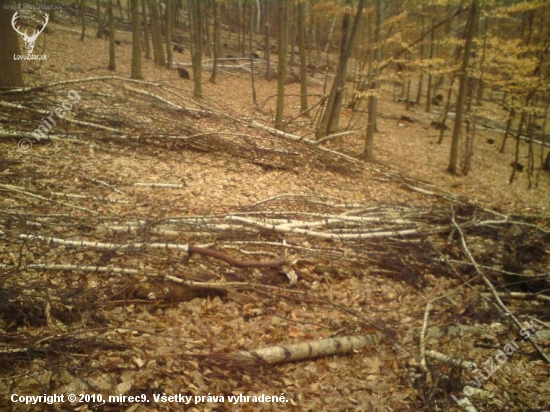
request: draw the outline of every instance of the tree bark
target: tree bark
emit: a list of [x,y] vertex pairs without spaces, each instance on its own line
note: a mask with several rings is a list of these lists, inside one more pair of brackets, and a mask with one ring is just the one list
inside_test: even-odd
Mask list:
[[[342,27],[343,31],[340,55],[337,71],[333,82],[324,113],[317,132],[317,139],[322,138],[338,129],[340,115],[344,88],[346,80],[347,64],[350,57],[358,30],[360,19],[365,1],[359,0],[358,6],[351,32],[349,32],[349,25],[351,17],[349,11],[344,16]],[[352,0],[347,0],[346,9],[349,10],[352,5]]]
[[254,21],[253,16],[253,4],[254,0],[251,0],[250,5],[250,9],[249,44],[250,53],[251,77],[251,82],[252,94],[253,102],[254,106],[257,106],[257,96],[255,86],[255,82],[254,61],[255,57],[254,56],[255,52],[253,48],[253,42],[252,40],[254,31],[253,28]]
[[268,6],[269,8],[268,0],[265,0],[265,11],[264,15],[265,23],[265,37],[264,52],[264,56],[266,60],[266,80],[269,81],[271,80],[271,68],[270,49],[271,45],[270,44],[270,24],[268,20]]
[[214,34],[213,32],[214,40],[214,59],[212,73],[209,81],[214,84],[216,83],[216,79],[218,64],[218,60],[220,56],[221,52],[221,34],[219,10],[218,2],[214,1],[212,6],[213,14],[213,24]]
[[202,97],[202,54],[203,28],[201,4],[201,0],[190,0],[190,8],[191,30],[192,42],[193,46],[192,53],[192,60],[194,79],[194,96],[198,98]]
[[142,10],[142,20],[144,36],[143,35],[143,40],[145,52],[145,58],[150,59],[151,59],[151,52],[149,40],[149,26],[147,20],[147,0],[141,0]]
[[284,95],[287,72],[287,35],[286,31],[287,27],[287,13],[286,0],[278,0],[277,4],[278,6],[278,71],[277,73],[278,77],[277,100],[276,107],[275,128],[279,130],[283,130]]
[[84,41],[85,37],[86,28],[85,19],[85,0],[81,0],[80,8],[81,26],[81,34],[80,41]]
[[[305,38],[306,16],[305,18],[306,0],[298,1],[297,8],[297,19],[298,41],[300,65],[300,112],[307,112],[308,108],[308,89],[307,85],[308,79],[306,55]],[[305,115],[309,117],[309,113]]]
[[162,42],[162,38],[160,26],[160,21],[157,0],[150,0],[150,13],[152,26],[153,44],[154,55],[156,64],[160,66],[164,66],[166,64]]
[[103,22],[101,14],[101,4],[100,0],[96,0],[97,18],[97,22],[98,22],[97,26],[97,30],[96,37],[101,39],[102,37],[103,39]]
[[112,1],[110,1],[108,8],[108,16],[109,32],[110,30],[109,37],[109,63],[108,70],[116,71],[115,48],[115,29],[113,13]]
[[[378,103],[377,95],[370,95],[368,99],[368,117],[364,150],[362,156],[365,160],[374,160],[374,136],[376,129],[376,123]],[[375,91],[379,89],[380,83],[379,77],[380,75],[380,63],[382,58],[381,47],[381,36],[380,34],[383,21],[383,14],[384,0],[377,0],[376,22],[374,36],[374,43],[377,44],[375,55],[375,67],[373,71],[373,79],[371,89]]]
[[[426,112],[430,112],[431,106],[432,94],[433,96],[432,90],[433,84],[432,75],[430,70],[427,81],[427,93],[426,108]],[[431,22],[430,44],[429,47],[429,57],[430,61],[433,59],[434,55],[435,30],[434,28],[435,22],[435,18],[432,17]]]
[[132,26],[132,55],[131,78],[134,79],[142,79],[141,50],[141,25],[139,11],[139,0],[131,0]]
[[473,40],[478,18],[479,6],[479,0],[472,0],[468,21],[468,28],[466,36],[466,41],[464,50],[460,81],[457,100],[457,106],[452,138],[450,154],[450,161],[447,170],[453,174],[458,174],[459,168],[458,162],[459,158],[459,147],[462,125],[464,116],[464,112],[469,74],[468,72]]
[[172,0],[165,0],[166,9],[165,30],[165,37],[167,57],[167,68],[172,70],[173,62],[171,39],[172,37],[173,23],[173,17]]

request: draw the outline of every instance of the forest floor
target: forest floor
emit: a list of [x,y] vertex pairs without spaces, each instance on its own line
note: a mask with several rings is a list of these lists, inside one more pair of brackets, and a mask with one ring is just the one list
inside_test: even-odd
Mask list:
[[[351,122],[354,133],[325,144],[331,152],[270,134],[253,123],[272,126],[277,82],[255,78],[258,106],[253,105],[250,78],[243,59],[222,66],[215,85],[207,81],[211,71],[203,71],[203,99],[192,99],[193,82],[181,79],[176,70],[161,69],[144,60],[144,83],[131,83],[117,78],[71,83],[17,97],[9,102],[51,111],[73,90],[81,97],[69,117],[102,125],[103,129],[61,122],[51,130],[52,141],[34,142],[30,150],[22,150],[13,139],[0,140],[1,225],[0,266],[4,297],[0,307],[2,333],[0,407],[29,410],[9,401],[10,394],[81,393],[146,396],[148,402],[109,401],[103,410],[174,410],[175,403],[153,401],[153,394],[203,396],[187,410],[363,410],[461,410],[450,395],[462,398],[464,385],[473,385],[486,361],[512,340],[522,341],[523,334],[482,294],[489,292],[461,247],[459,225],[474,257],[499,291],[514,291],[507,276],[535,276],[538,286],[550,269],[550,177],[535,169],[531,189],[525,170],[509,185],[515,143],[511,139],[500,154],[501,132],[479,129],[469,176],[447,174],[450,134],[438,145],[439,132],[429,125],[438,115],[393,102],[390,92],[381,96],[373,162],[361,163],[366,115],[344,110],[341,125]],[[56,24],[48,38],[48,59],[38,71],[25,73],[28,86],[100,76],[128,76],[132,46],[127,35],[117,50],[117,73],[107,71],[108,43],[90,36],[79,43],[77,31]],[[470,399],[481,410],[546,410],[550,396],[548,366],[528,342],[480,383],[484,394]],[[353,353],[277,365],[243,362],[235,353],[276,345],[355,335],[373,335],[376,343]],[[238,268],[205,256],[149,247],[158,243],[212,247],[248,259],[277,258],[285,240],[294,263],[286,268]],[[477,373],[430,360],[428,377],[419,367],[419,341],[427,302],[437,297],[430,312],[426,348],[478,364]],[[540,320],[537,343],[550,354],[548,301],[510,301],[505,302],[521,321]],[[299,84],[288,84],[285,111],[288,133],[312,140],[313,130],[309,119],[295,118],[299,110]],[[1,120],[5,131],[34,131],[43,115],[12,108]],[[285,403],[230,403],[228,395],[285,395]],[[311,105],[325,92],[319,73],[310,85]],[[303,232],[282,232],[283,222],[302,223]],[[505,114],[488,103],[486,116],[496,121]],[[371,233],[371,238],[346,240],[340,233]],[[176,63],[189,64],[189,51],[173,56]],[[84,402],[79,410],[95,410],[101,402]],[[520,161],[526,165],[527,145],[522,141]],[[199,284],[178,284],[173,277]],[[393,231],[396,236],[382,237],[383,231]],[[225,396],[221,403],[207,395]],[[69,410],[68,402],[57,407]]]

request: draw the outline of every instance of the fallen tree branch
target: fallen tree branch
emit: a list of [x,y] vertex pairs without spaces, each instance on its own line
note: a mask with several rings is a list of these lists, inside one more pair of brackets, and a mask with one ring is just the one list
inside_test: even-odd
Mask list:
[[294,227],[290,227],[285,224],[278,225],[238,216],[227,216],[226,219],[250,224],[259,227],[282,233],[293,233],[325,239],[336,240],[352,240],[378,238],[407,236],[412,235],[419,235],[422,233],[433,233],[447,231],[450,227],[442,226],[437,226],[429,228],[424,232],[419,228],[396,230],[386,230],[357,233],[338,233],[322,232]]
[[190,255],[195,253],[219,259],[239,268],[252,267],[258,268],[263,267],[279,267],[292,263],[285,257],[284,248],[281,256],[277,259],[265,261],[249,260],[239,260],[223,252],[212,249],[185,244],[161,243],[148,243],[142,242],[127,244],[116,244],[99,242],[81,241],[70,241],[58,238],[35,235],[21,234],[19,238],[30,240],[36,239],[46,241],[53,244],[75,247],[89,248],[99,250],[127,250],[150,249],[164,249],[181,250],[186,252]]
[[34,239],[46,241],[53,244],[68,246],[73,247],[87,248],[99,250],[127,250],[150,249],[165,249],[180,250],[188,252],[188,244],[158,243],[149,243],[143,242],[122,244],[118,244],[99,242],[84,241],[82,240],[70,241],[63,239],[38,235],[20,234],[18,237],[23,239],[34,240]]
[[[451,219],[454,226],[459,234],[462,248],[464,252],[472,264],[476,272],[483,280],[489,289],[497,305],[513,322],[519,330],[523,330],[524,328],[520,322],[501,300],[499,294],[492,284],[479,267],[468,247],[462,229],[457,223],[455,219],[454,209],[451,209],[452,211]],[[530,335],[524,338],[524,340],[528,340],[546,362],[550,364],[550,359],[546,353],[539,346]]]
[[[125,274],[134,275],[142,274],[147,272],[146,270],[125,268],[119,268],[111,266],[98,266],[88,265],[66,264],[29,264],[25,265],[25,269],[48,270],[78,271],[88,272],[107,273]],[[0,264],[0,269],[15,269],[17,265],[12,265]]]
[[212,249],[189,245],[188,249],[189,257],[194,253],[215,258],[227,262],[233,266],[241,268],[250,267],[258,268],[263,267],[280,267],[285,265],[291,263],[285,256],[284,249],[280,257],[277,259],[265,261],[249,260],[239,260],[223,252]]
[[348,135],[351,135],[357,133],[357,131],[353,130],[348,130],[350,131],[345,131],[329,135],[323,138],[316,141],[317,146],[318,145],[327,141],[331,140]]
[[431,301],[426,304],[424,313],[423,324],[420,334],[420,365],[423,372],[429,375],[430,373],[427,367],[426,362],[425,343],[425,339],[426,331],[428,323],[429,313],[432,307]]
[[440,362],[446,363],[453,366],[470,371],[476,370],[477,368],[476,364],[473,362],[461,359],[455,358],[433,350],[429,350],[425,352],[427,357],[431,358]]
[[200,118],[201,115],[206,116],[211,114],[211,112],[206,111],[198,109],[188,108],[177,104],[161,96],[138,89],[133,88],[131,87],[125,86],[124,89],[143,96],[149,97],[153,99],[157,100],[177,110],[186,112],[191,115],[195,118]]
[[[103,124],[83,121],[68,117],[63,117],[63,120],[67,122],[83,126],[87,126],[102,130],[109,132],[120,134],[124,137],[124,132],[121,130],[102,125]],[[52,113],[49,111],[27,107],[20,104],[16,104],[8,102],[0,101],[0,106],[5,107],[11,109],[23,110],[24,111],[36,113],[43,116],[50,114]]]
[[0,95],[3,94],[12,94],[25,93],[43,90],[49,88],[56,87],[56,86],[73,84],[90,82],[108,80],[120,80],[126,82],[136,83],[146,85],[157,86],[161,86],[157,83],[140,80],[128,78],[120,76],[100,76],[98,77],[94,77],[75,79],[71,79],[35,86],[16,88],[3,91],[0,91]]
[[356,164],[362,163],[362,161],[334,150],[319,146],[316,141],[295,135],[264,125],[259,122],[253,120],[250,125],[256,128],[266,131],[271,134],[276,136],[285,138],[290,140],[299,142],[303,142],[311,146],[315,146],[319,150],[329,153],[337,157],[342,158]]
[[307,114],[311,111],[316,107],[324,103],[328,97],[329,96],[327,93],[326,95],[322,95],[318,101],[305,110],[299,113],[285,122],[284,123],[285,126],[289,124],[296,119]]
[[[512,292],[498,292],[498,296],[504,299],[510,299],[527,300],[525,301],[534,300],[550,302],[550,296],[548,296],[536,293]],[[489,293],[482,293],[481,296],[485,297],[489,297],[492,295]]]
[[59,204],[67,207],[84,211],[94,214],[98,214],[98,212],[85,208],[73,205],[63,202],[56,201],[50,198],[45,197],[28,191],[20,187],[12,185],[4,184],[0,184],[0,189],[2,189],[22,194],[31,197]]
[[332,338],[287,345],[274,346],[248,351],[243,351],[237,352],[234,356],[242,360],[254,363],[259,361],[271,364],[275,364],[315,358],[323,356],[328,356],[340,354],[345,354],[362,349],[369,344],[375,346],[376,340],[375,335],[366,335],[362,336],[352,336]]
[[186,184],[163,183],[153,183],[141,182],[137,182],[133,184],[133,186],[138,187],[162,188],[168,188],[181,189],[188,188]]

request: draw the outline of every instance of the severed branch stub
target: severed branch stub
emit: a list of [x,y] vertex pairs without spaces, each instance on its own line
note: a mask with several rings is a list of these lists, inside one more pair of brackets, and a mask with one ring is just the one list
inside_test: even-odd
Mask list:
[[226,262],[236,267],[243,268],[255,268],[276,267],[280,267],[291,263],[289,259],[286,258],[284,250],[282,252],[280,257],[276,259],[263,261],[253,260],[240,260],[233,257],[228,254],[212,249],[189,245],[188,248],[188,253],[190,257],[194,253],[215,258]]

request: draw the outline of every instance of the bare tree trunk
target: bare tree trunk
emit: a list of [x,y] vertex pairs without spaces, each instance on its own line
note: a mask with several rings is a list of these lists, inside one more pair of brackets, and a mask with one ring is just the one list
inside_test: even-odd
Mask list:
[[268,18],[269,17],[268,8],[269,7],[268,0],[264,0],[264,5],[265,13],[264,11],[265,27],[265,35],[264,52],[264,56],[266,60],[266,80],[269,81],[271,80],[271,68],[270,49],[271,45],[270,44],[270,24]]
[[[406,100],[406,110],[410,110],[411,106],[411,74],[409,73],[407,78],[406,87],[405,102]],[[407,53],[409,60],[410,62],[410,55],[411,54]]]
[[191,30],[193,50],[192,51],[192,60],[194,79],[194,96],[198,98],[202,97],[202,55],[203,27],[201,5],[201,0],[189,0],[190,10]]
[[[543,170],[548,171],[550,172],[550,150],[546,155],[545,159],[543,163],[542,168]],[[541,147],[541,154],[543,149]]]
[[[513,183],[517,167],[515,166],[518,164],[519,158],[519,151],[521,136],[525,122],[525,112],[523,112],[521,116],[520,124],[519,125],[516,136],[516,143],[514,157],[514,161],[512,164],[512,172],[509,179],[509,184]],[[527,105],[529,103],[526,103],[526,107]]]
[[145,58],[150,59],[151,59],[151,50],[149,40],[149,27],[147,19],[147,0],[141,0],[142,10],[142,22],[144,34],[143,38],[145,53]]
[[443,140],[443,138],[446,128],[446,123],[447,119],[451,106],[451,100],[453,87],[455,80],[454,76],[453,78],[452,76],[447,93],[447,101],[444,112],[440,127],[440,133],[437,144],[442,144]]
[[464,114],[464,105],[467,92],[469,62],[471,54],[474,35],[477,24],[479,8],[479,0],[472,0],[468,22],[468,27],[461,71],[461,75],[458,93],[456,114],[451,145],[450,160],[447,170],[453,174],[458,174],[459,145],[463,120]]
[[123,17],[121,1],[119,0],[117,0],[117,4],[119,9],[120,20],[123,21]]
[[253,18],[253,2],[256,0],[251,0],[250,9],[250,18],[249,45],[250,53],[251,75],[251,83],[253,102],[254,106],[257,106],[257,97],[255,87],[254,59],[254,52],[252,39],[254,31],[253,30],[254,19]]
[[[476,117],[472,112],[471,118],[466,116],[466,138],[464,148],[464,153],[461,171],[463,175],[467,176],[471,168],[471,161],[473,156],[474,150],[474,144],[476,128]],[[474,80],[471,78],[469,78],[468,85],[468,90],[466,110],[467,113],[471,113],[473,100],[474,90]]]
[[510,111],[508,115],[505,132],[500,150],[500,153],[504,153],[506,142],[507,139],[510,133],[511,128],[514,117],[515,119],[516,112],[514,107],[511,107]]
[[[202,21],[203,27],[203,33],[205,37],[203,40],[204,50],[206,57],[210,58],[212,54],[211,49],[211,45],[212,41],[210,37],[210,32],[209,28],[210,26],[210,17],[212,13],[209,8],[205,8]],[[210,2],[205,2],[205,7],[210,5]]]
[[85,19],[85,0],[81,0],[80,6],[81,22],[81,34],[80,41],[84,41],[85,37],[86,28]]
[[141,25],[139,13],[139,0],[131,0],[132,24],[132,55],[131,78],[134,79],[142,79],[141,50]]
[[112,1],[110,1],[108,8],[108,16],[109,32],[110,30],[109,37],[109,64],[108,69],[111,70],[116,71],[115,52],[115,29],[113,13]]
[[[246,51],[246,33],[247,29],[246,20],[246,10],[248,2],[244,0],[243,0],[242,5],[242,17],[241,21],[242,27],[242,34],[241,51],[241,55],[245,57]],[[240,3],[241,0],[239,0]]]
[[[334,34],[334,29],[336,21],[336,16],[335,14],[332,20],[330,29],[328,34],[327,39],[325,46],[324,53],[326,55],[327,61],[327,68],[330,64],[329,53],[328,53],[333,34]],[[322,56],[319,56],[319,61],[321,57]]]
[[167,68],[172,70],[173,65],[173,61],[171,40],[172,36],[173,24],[173,15],[172,0],[165,0],[166,9],[165,30],[165,37],[167,57]]
[[306,112],[306,116],[309,117],[308,108],[308,89],[307,85],[308,81],[307,63],[306,58],[305,35],[306,19],[305,15],[306,1],[300,1],[297,5],[297,20],[298,40],[300,64],[300,112]]
[[[431,70],[428,76],[427,96],[426,105],[426,112],[430,112],[431,107],[432,93],[433,82],[432,77]],[[435,22],[435,18],[432,17],[431,24],[430,42],[429,51],[429,56],[430,62],[433,58],[434,54],[435,30],[434,28]]]
[[[360,73],[358,81],[355,84],[352,94],[352,98],[349,106],[354,112],[358,110],[361,103],[364,100],[365,92],[370,86],[370,82],[372,75],[372,66],[373,54],[368,49],[369,39],[370,15],[368,15],[362,27],[362,33],[361,37],[362,41],[362,46],[365,50],[364,56],[360,58],[358,73]],[[395,91],[395,84],[392,88],[393,101],[395,102],[397,93]]]
[[[474,142],[476,131],[477,116],[476,114],[477,108],[480,104],[480,98],[482,94],[483,86],[483,79],[487,37],[487,26],[485,26],[485,30],[482,53],[480,58],[477,63],[477,67],[472,69],[479,73],[479,77],[475,79],[472,77],[468,77],[467,113],[470,113],[466,120],[467,130],[464,160],[462,167],[462,174],[466,176],[468,175],[471,168],[471,164],[474,152]],[[531,134],[529,135],[530,150],[532,150],[532,143]],[[532,169],[529,173],[529,187],[531,184],[531,179]],[[474,32],[474,36],[478,36],[477,27]],[[530,123],[530,132],[532,132],[533,123]],[[476,98],[476,103],[474,103],[474,98]]]
[[[415,101],[416,105],[420,105],[422,96],[424,79],[424,73],[420,70],[418,85],[417,93]],[[421,62],[424,58],[425,49],[424,45],[424,41],[421,41],[419,51],[419,58]],[[424,8],[424,4],[422,7],[421,28],[421,32],[424,32],[425,28]]]
[[347,65],[349,59],[357,36],[358,28],[365,1],[359,0],[358,7],[350,33],[349,26],[351,18],[351,12],[352,0],[347,0],[346,7],[346,13],[344,16],[342,24],[342,41],[338,66],[328,99],[324,113],[317,131],[317,139],[322,138],[338,129],[342,102],[346,79]]
[[255,32],[259,34],[260,32],[261,13],[260,0],[255,0],[256,4],[257,12],[256,26],[256,30]]
[[417,93],[415,101],[415,104],[419,105],[421,102],[422,95],[423,91],[424,75],[422,72],[419,75],[419,79]]
[[277,100],[276,107],[275,128],[282,131],[283,125],[284,101],[284,95],[287,72],[287,32],[286,34],[287,26],[287,4],[286,0],[277,0],[278,10],[278,71],[277,73],[278,77]]
[[[343,98],[346,86],[347,72],[347,66],[351,51],[346,55],[347,51],[346,49],[348,41],[352,41],[351,48],[354,44],[354,39],[351,39],[349,28],[351,16],[352,1],[348,0],[345,8],[350,12],[346,12],[343,18],[342,29],[342,39],[341,48],[336,77],[338,80],[339,84],[335,91],[334,99],[332,103],[330,112],[326,111],[325,113],[329,115],[326,134],[330,134],[338,131]],[[329,108],[330,102],[330,94],[327,105],[327,109]],[[335,85],[335,84],[332,85],[331,92]]]
[[[539,172],[538,170],[536,177],[535,186],[538,187],[539,178],[542,171],[546,171],[550,172],[550,150],[544,157],[544,146],[542,143],[540,146],[540,159],[541,167]],[[544,114],[544,120],[542,126],[542,138],[544,138],[547,124],[549,111],[550,101],[547,101],[545,105]]]
[[101,39],[102,37],[103,39],[103,22],[101,14],[101,4],[100,0],[96,0],[97,20],[97,28],[96,37]]
[[150,0],[150,13],[152,26],[153,42],[153,47],[155,58],[156,65],[163,66],[166,64],[162,42],[162,37],[161,33],[159,13],[157,0]]
[[214,34],[213,32],[214,40],[214,60],[212,72],[209,81],[214,84],[216,83],[216,78],[218,66],[218,60],[220,56],[221,52],[221,36],[220,21],[218,1],[214,1],[212,6],[213,8],[213,18]]
[[[368,117],[365,141],[365,145],[362,157],[367,160],[374,160],[374,135],[376,131],[376,120],[377,116],[378,100],[376,95],[371,94],[368,99]],[[374,34],[374,43],[377,44],[375,55],[372,86],[371,88],[375,92],[380,86],[380,82],[379,78],[380,74],[380,62],[382,58],[381,47],[381,26],[383,22],[383,14],[384,0],[377,0],[376,22]]]
[[295,31],[296,31],[295,17],[295,13],[293,13],[292,17],[293,17],[291,26],[290,27],[290,37],[291,45],[290,58],[290,62],[289,64],[291,68],[294,67],[295,63],[295,51],[296,35]]
[[309,19],[310,23],[307,28],[307,34],[308,34],[306,39],[307,41],[308,59],[308,64],[312,64],[312,57],[311,59],[313,48],[314,50],[315,38],[315,32],[313,27],[314,17],[313,11],[313,7],[309,7]]
[[237,31],[236,30],[237,40],[237,51],[241,51],[242,50],[241,45],[241,29],[242,29],[240,16],[241,14],[241,0],[237,0],[235,3],[236,9],[236,20],[235,18]]
[[534,154],[533,145],[534,135],[535,116],[532,114],[530,114],[528,124],[528,132],[527,136],[528,140],[528,163],[527,167],[528,185],[528,189],[532,189],[532,177],[534,170]]

